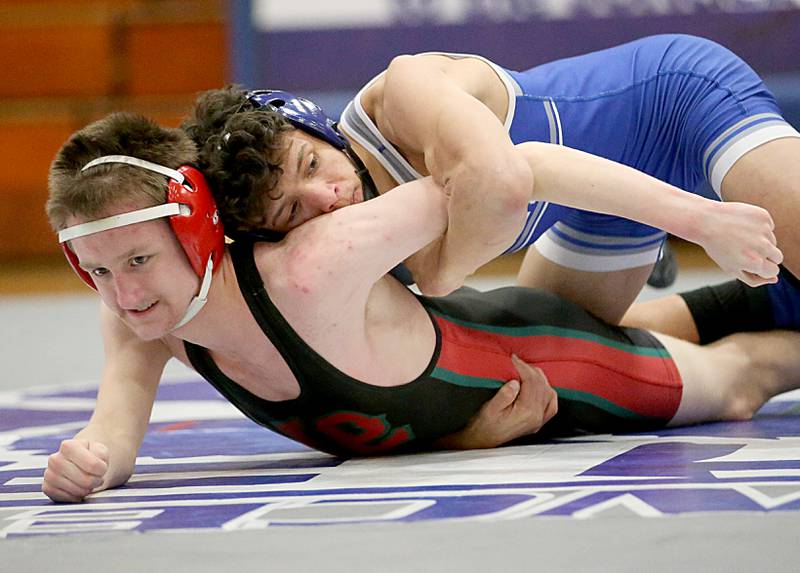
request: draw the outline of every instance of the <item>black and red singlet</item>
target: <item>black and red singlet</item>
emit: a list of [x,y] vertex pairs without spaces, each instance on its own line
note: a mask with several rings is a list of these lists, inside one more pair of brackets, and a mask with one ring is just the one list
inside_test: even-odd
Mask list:
[[484,293],[464,288],[444,298],[417,297],[431,317],[436,333],[436,345],[430,364],[417,379],[396,387],[379,387],[358,381],[333,367],[302,340],[271,302],[255,264],[251,243],[232,244],[231,254],[242,293],[257,323],[288,364],[302,389],[297,399],[275,402],[259,398],[235,383],[217,368],[206,349],[186,342],[185,347],[193,367],[224,396],[253,421],[320,450],[346,456],[404,453],[429,449],[432,441],[462,428],[506,380],[519,377],[510,359],[512,353],[542,369],[558,395],[559,411],[539,435],[636,431],[661,427],[673,417],[681,400],[682,384],[677,368],[665,348],[646,331],[607,325],[578,306],[547,292],[519,287],[507,287]]

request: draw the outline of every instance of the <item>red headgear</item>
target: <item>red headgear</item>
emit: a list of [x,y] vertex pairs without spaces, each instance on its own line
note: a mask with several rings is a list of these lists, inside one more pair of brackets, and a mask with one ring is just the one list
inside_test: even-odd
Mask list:
[[69,240],[120,227],[168,216],[171,227],[188,258],[193,270],[203,281],[200,292],[190,306],[179,326],[186,323],[204,304],[213,273],[222,259],[224,251],[224,233],[213,197],[202,174],[192,167],[183,166],[175,170],[137,158],[120,155],[111,155],[98,158],[86,164],[82,171],[98,165],[109,163],[124,163],[159,173],[168,177],[167,200],[165,204],[116,215],[66,228],[58,233],[59,241],[66,256],[75,272],[91,287],[97,289],[92,276],[79,266],[77,257],[67,244]]

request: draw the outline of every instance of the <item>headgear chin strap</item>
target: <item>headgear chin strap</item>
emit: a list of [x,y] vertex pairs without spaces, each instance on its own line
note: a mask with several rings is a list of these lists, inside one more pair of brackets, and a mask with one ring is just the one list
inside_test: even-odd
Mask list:
[[179,328],[189,322],[205,305],[213,273],[221,261],[224,253],[224,233],[213,197],[201,173],[192,167],[183,166],[176,170],[141,159],[122,155],[111,155],[98,158],[86,164],[81,171],[103,164],[123,163],[158,173],[168,177],[167,203],[116,215],[66,228],[58,233],[59,241],[68,260],[75,271],[90,287],[97,289],[94,281],[89,273],[80,268],[76,255],[68,246],[69,240],[133,224],[167,217],[173,231],[187,256],[194,271],[202,280],[198,294],[193,298],[183,316],[171,330]]

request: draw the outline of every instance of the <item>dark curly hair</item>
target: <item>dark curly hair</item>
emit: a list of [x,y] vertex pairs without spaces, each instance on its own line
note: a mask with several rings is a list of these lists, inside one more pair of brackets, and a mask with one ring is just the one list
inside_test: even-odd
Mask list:
[[295,128],[278,113],[262,109],[256,111],[246,98],[246,91],[238,86],[230,85],[224,88],[206,91],[198,97],[191,115],[180,125],[199,148],[198,168],[204,173],[215,197],[225,228],[231,230],[250,230],[262,228],[265,224],[265,200],[278,198],[273,193],[283,172],[280,166],[286,151],[285,133]]
[[97,158],[108,155],[128,155],[175,169],[182,165],[194,163],[197,155],[195,145],[183,131],[173,128],[166,128],[141,115],[121,112],[111,114],[77,131],[64,143],[51,164],[49,172],[49,194],[46,209],[51,225],[56,232],[66,227],[67,219],[75,215],[93,218],[104,216],[110,207],[126,202],[145,207],[166,203],[167,180],[165,176],[125,164],[106,164],[81,172],[84,165]]

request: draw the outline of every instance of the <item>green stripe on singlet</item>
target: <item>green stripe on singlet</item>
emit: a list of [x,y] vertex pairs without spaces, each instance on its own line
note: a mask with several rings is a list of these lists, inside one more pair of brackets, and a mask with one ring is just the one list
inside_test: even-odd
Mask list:
[[[634,420],[645,420],[649,418],[596,395],[578,390],[555,387],[559,399],[589,404],[618,418]],[[496,389],[501,387],[504,383],[494,379],[466,376],[436,366],[430,375],[448,383],[462,387]]]
[[597,343],[633,354],[649,357],[670,358],[670,354],[663,348],[651,348],[637,346],[620,342],[585,331],[553,326],[531,326],[509,327],[476,323],[453,318],[433,309],[428,309],[434,314],[449,322],[460,326],[498,335],[518,337],[543,336],[553,336],[585,340]]
[[588,404],[619,418],[634,420],[646,420],[650,418],[641,414],[637,413],[596,395],[571,389],[555,388],[559,400],[568,400],[576,402],[580,402]]
[[473,388],[483,388],[496,389],[501,387],[503,383],[495,379],[462,375],[437,366],[431,371],[431,376],[437,378],[454,385]]

